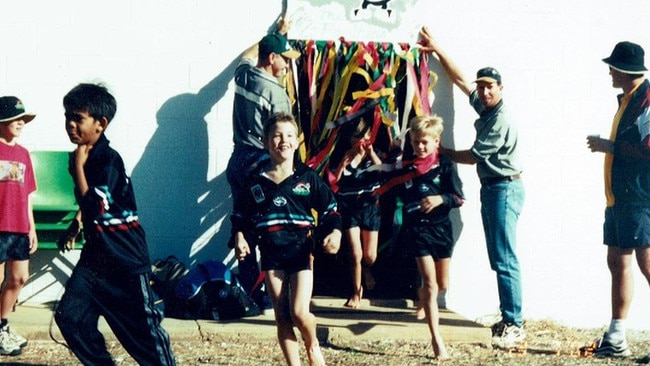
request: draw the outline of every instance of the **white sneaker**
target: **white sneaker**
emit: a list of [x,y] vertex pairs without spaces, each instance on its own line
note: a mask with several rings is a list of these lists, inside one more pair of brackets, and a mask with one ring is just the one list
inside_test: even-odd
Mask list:
[[7,326],[0,330],[0,355],[16,356],[21,354],[21,349],[19,345],[12,340]]
[[496,326],[492,328],[493,334],[492,341],[493,345],[502,348],[512,348],[517,346],[524,341],[526,337],[524,329],[512,324],[499,323],[500,326]]
[[[617,341],[613,341],[608,339],[608,335],[606,332],[602,337],[596,340],[590,345],[583,347],[579,350],[582,352],[591,352],[593,356],[600,357],[628,357],[632,355],[627,342],[625,338]],[[644,363],[642,362],[636,362],[639,363]]]
[[28,340],[22,336],[12,331],[10,327],[8,325],[7,327],[7,331],[9,334],[11,340],[21,348],[23,348],[27,346],[28,342]]

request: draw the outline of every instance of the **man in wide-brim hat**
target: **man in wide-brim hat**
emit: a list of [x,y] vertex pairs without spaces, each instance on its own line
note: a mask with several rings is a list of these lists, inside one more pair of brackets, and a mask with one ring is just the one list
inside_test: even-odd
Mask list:
[[[607,247],[607,263],[612,278],[611,293],[612,314],[609,327],[602,337],[597,341],[594,355],[604,357],[626,357],[631,355],[626,338],[626,321],[632,300],[633,284],[632,259],[636,257],[638,265],[649,284],[650,281],[650,84],[644,75],[647,70],[644,64],[644,50],[640,45],[626,41],[617,44],[609,57],[602,59],[609,67],[613,87],[622,89],[623,93],[618,96],[619,108],[613,120],[610,136],[606,139],[594,136],[587,137],[588,147],[594,152],[605,152],[605,167],[604,171],[606,202],[603,242]],[[640,363],[650,363],[650,355],[639,359]]]

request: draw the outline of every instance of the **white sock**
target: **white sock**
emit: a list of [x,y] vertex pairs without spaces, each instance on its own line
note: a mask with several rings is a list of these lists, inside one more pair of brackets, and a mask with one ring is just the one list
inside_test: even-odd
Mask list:
[[626,339],[626,334],[625,319],[612,319],[610,322],[609,328],[607,332],[607,336],[606,338],[610,341],[620,341]]

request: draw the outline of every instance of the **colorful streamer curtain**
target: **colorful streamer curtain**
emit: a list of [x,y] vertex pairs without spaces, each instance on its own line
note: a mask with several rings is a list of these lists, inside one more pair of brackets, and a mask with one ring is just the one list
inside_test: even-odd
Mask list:
[[297,40],[292,45],[302,53],[289,74],[288,90],[294,101],[295,108],[302,130],[304,140],[301,149],[301,158],[311,167],[323,175],[327,173],[330,162],[349,140],[353,131],[361,119],[371,126],[371,139],[375,147],[385,152],[403,148],[408,121],[411,117],[430,113],[432,90],[438,80],[436,74],[428,70],[427,54],[407,44],[350,42],[342,39],[335,41]]

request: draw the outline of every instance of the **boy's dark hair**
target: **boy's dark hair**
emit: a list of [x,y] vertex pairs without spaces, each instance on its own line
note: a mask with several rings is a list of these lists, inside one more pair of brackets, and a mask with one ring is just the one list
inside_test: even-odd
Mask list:
[[63,99],[63,104],[66,112],[75,112],[82,111],[87,113],[95,119],[100,119],[104,116],[109,123],[113,118],[116,112],[117,107],[115,98],[110,93],[105,86],[99,84],[81,83],[68,92]]

